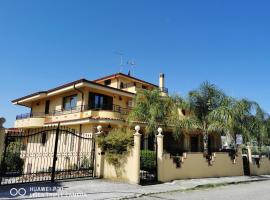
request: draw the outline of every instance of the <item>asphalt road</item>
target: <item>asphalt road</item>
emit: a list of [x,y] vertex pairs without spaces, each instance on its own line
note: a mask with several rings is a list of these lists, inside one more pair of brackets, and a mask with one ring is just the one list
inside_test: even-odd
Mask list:
[[146,200],[270,200],[270,181],[260,181],[262,182],[257,182],[242,184],[225,186],[213,188],[196,190],[184,192],[177,192],[158,194],[142,197],[137,199]]

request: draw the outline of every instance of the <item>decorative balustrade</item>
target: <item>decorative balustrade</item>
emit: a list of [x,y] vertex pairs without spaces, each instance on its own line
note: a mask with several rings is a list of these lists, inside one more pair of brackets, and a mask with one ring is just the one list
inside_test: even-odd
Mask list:
[[129,113],[130,109],[128,108],[122,108],[121,106],[113,104],[104,104],[100,105],[96,104],[92,104],[88,105],[84,105],[73,107],[68,109],[64,109],[54,110],[48,113],[42,112],[34,112],[22,114],[16,116],[16,120],[24,119],[29,118],[40,118],[50,116],[55,116],[69,114],[87,111],[91,110],[98,111],[110,111],[119,113],[123,115],[127,115]]

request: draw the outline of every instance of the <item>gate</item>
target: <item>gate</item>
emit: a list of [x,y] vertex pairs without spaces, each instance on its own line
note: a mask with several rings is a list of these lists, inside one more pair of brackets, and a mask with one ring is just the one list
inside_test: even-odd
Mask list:
[[[156,138],[153,138],[153,140],[149,142],[151,142],[154,150],[150,150],[146,149],[141,150],[140,157],[140,184],[143,185],[153,184],[157,183],[157,147]],[[145,146],[143,143],[142,146]],[[146,141],[148,142],[147,139]]]
[[67,179],[73,179],[85,177],[94,177],[94,166],[95,144],[94,139],[91,134],[86,134],[78,133],[73,129],[61,126],[56,126],[46,127],[35,129],[30,129],[26,131],[15,131],[7,133],[5,139],[5,146],[1,162],[0,183],[3,185],[21,183],[51,181]]
[[250,176],[250,165],[248,155],[248,150],[245,148],[243,148],[242,151],[243,167],[245,177],[246,176]]
[[247,156],[243,156],[243,163],[244,175],[246,176],[250,176],[250,168],[248,158]]

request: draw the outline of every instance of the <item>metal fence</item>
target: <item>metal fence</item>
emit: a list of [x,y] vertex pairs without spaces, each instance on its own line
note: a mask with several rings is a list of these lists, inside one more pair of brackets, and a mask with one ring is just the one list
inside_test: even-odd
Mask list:
[[94,177],[94,167],[95,143],[94,139],[90,133],[88,134],[78,133],[73,129],[61,126],[54,126],[28,130],[8,132],[5,137],[5,145],[0,168],[0,184],[3,185],[21,183],[44,181],[52,181],[66,179],[72,179],[84,177]]

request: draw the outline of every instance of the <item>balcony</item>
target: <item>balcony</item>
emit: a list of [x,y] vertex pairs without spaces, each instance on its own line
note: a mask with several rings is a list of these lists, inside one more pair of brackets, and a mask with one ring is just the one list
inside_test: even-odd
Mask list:
[[16,128],[32,128],[41,127],[43,126],[45,121],[45,117],[29,117],[31,116],[29,113],[28,117],[29,116],[27,119],[25,114],[23,117],[24,117],[23,119],[21,115],[21,118],[16,118],[16,120],[14,126]]
[[45,122],[49,122],[54,123],[52,122],[71,120],[89,117],[92,116],[92,117],[109,118],[121,118],[121,119],[125,118],[128,114],[130,109],[126,108],[123,108],[118,105],[111,104],[109,105],[101,104],[103,105],[97,105],[94,104],[90,105],[79,106],[66,110],[60,109],[62,110],[55,110],[46,114],[44,113],[29,113],[18,115],[16,117],[15,127],[18,128],[43,126]]
[[[137,87],[137,85],[133,82],[129,83],[126,83],[122,85],[122,89],[130,92],[134,92],[134,93],[139,89],[145,89],[143,88]],[[167,94],[168,92],[168,88],[164,87],[159,87],[159,90],[162,92]]]

